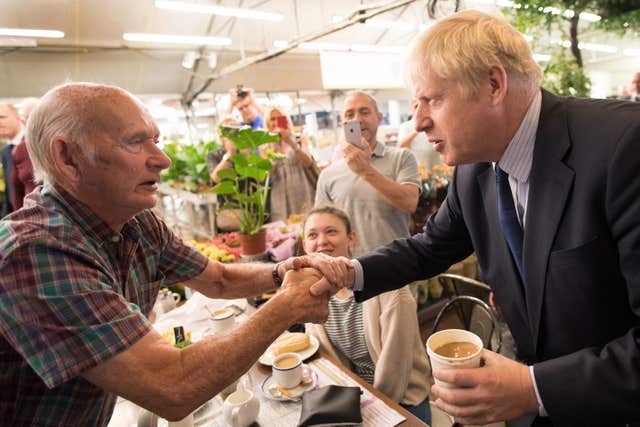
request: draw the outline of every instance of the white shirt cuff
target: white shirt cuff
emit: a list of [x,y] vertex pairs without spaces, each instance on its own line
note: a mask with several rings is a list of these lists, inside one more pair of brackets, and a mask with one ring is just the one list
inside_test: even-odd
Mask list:
[[548,415],[545,409],[543,404],[538,390],[537,383],[535,377],[533,364],[532,366],[529,366],[530,372],[531,377],[537,401],[538,401],[539,408],[538,406],[538,412],[539,416],[544,417],[548,417]]
[[354,282],[352,288],[353,291],[362,291],[364,288],[364,282],[363,275],[364,275],[362,266],[357,259],[352,259],[351,262],[354,268]]

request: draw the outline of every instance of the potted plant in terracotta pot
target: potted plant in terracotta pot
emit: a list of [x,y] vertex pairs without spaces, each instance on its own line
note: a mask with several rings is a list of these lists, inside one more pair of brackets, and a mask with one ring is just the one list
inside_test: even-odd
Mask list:
[[233,167],[218,172],[218,176],[221,180],[212,190],[215,194],[227,196],[222,209],[236,209],[240,226],[239,235],[244,255],[256,255],[264,252],[266,247],[266,234],[262,227],[270,214],[266,212],[269,190],[269,173],[272,167],[271,158],[265,158],[257,155],[258,147],[264,144],[278,142],[279,136],[270,134],[266,131],[247,128],[222,127],[222,136],[231,140],[237,149],[237,153],[230,157]]

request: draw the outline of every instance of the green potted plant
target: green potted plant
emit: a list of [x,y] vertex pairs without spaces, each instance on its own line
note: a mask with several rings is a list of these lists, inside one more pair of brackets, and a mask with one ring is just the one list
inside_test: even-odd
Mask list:
[[257,154],[257,148],[264,144],[278,142],[280,135],[273,135],[263,130],[254,130],[246,128],[221,127],[222,137],[228,138],[237,147],[237,153],[230,157],[234,168],[225,169],[217,173],[221,180],[212,190],[215,194],[227,196],[227,200],[221,208],[226,209],[237,209],[240,227],[239,234],[244,255],[255,255],[265,251],[266,243],[266,234],[262,228],[269,214],[266,210],[269,191],[269,175],[275,155],[271,152],[266,159]]

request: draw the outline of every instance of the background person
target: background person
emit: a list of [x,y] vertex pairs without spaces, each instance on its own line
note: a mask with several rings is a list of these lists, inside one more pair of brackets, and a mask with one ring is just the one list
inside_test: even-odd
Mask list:
[[[417,305],[408,286],[373,297],[362,304],[356,302],[350,289],[343,288],[329,299],[329,317],[323,325],[306,324],[307,332],[317,337],[322,348],[376,388],[407,409],[427,424],[431,424],[428,391],[430,384],[430,365],[420,335],[417,314]],[[345,212],[336,208],[327,206],[309,211],[303,226],[303,248],[306,253],[322,253],[335,257],[340,256],[349,258],[357,237]]]
[[[305,136],[294,134],[292,118],[277,107],[269,108],[265,116],[267,119],[266,126],[269,133],[276,133],[280,135],[280,142],[272,145],[277,153],[284,154],[286,158],[274,161],[270,176],[271,181],[270,196],[270,221],[286,220],[291,214],[301,214],[313,206],[319,171],[312,156],[308,153],[308,142]],[[286,119],[286,127],[282,127],[277,123],[281,117]]]
[[[72,83],[53,88],[44,96],[28,121],[27,143],[37,180],[45,182],[27,198],[24,207],[0,221],[0,368],[3,386],[0,390],[0,412],[6,425],[107,425],[117,394],[170,420],[182,419],[244,373],[283,330],[296,323],[325,320],[327,313],[327,296],[312,297],[308,287],[319,277],[313,269],[286,276],[284,289],[266,303],[248,320],[227,333],[209,337],[182,350],[171,346],[152,326],[148,319],[160,287],[180,282],[212,298],[234,298],[261,293],[277,285],[286,270],[306,264],[323,268],[321,255],[270,265],[227,265],[212,261],[183,242],[151,210],[157,202],[156,193],[161,171],[169,166],[170,160],[157,145],[159,137],[157,125],[142,104],[121,88],[87,83]],[[335,278],[336,271],[324,270]]]
[[6,215],[14,210],[12,203],[11,188],[11,173],[13,166],[13,151],[18,144],[23,140],[24,136],[23,124],[16,108],[12,104],[4,103],[0,103],[0,138],[8,140],[6,145],[0,149],[0,157],[5,185],[4,200],[2,211],[2,216]]
[[431,390],[438,406],[464,424],[482,424],[497,420],[513,420],[510,424],[539,426],[640,425],[639,387],[640,379],[640,184],[636,173],[640,166],[640,104],[596,99],[562,98],[540,89],[541,72],[524,37],[502,19],[467,9],[439,21],[415,39],[409,54],[407,67],[414,97],[420,101],[415,118],[418,129],[425,132],[446,165],[457,165],[444,205],[430,219],[423,234],[399,240],[357,259],[363,270],[363,279],[354,284],[356,300],[363,300],[417,279],[437,275],[475,251],[484,280],[491,285],[497,302],[517,344],[517,362],[484,349],[485,366],[478,369],[435,369],[433,375],[449,387],[434,385]]
[[342,115],[344,120],[359,120],[362,136],[362,149],[347,143],[343,146],[344,158],[336,161],[321,172],[316,190],[315,207],[332,204],[344,210],[351,218],[354,230],[359,237],[354,249],[354,255],[359,255],[400,237],[408,237],[410,233],[411,214],[415,211],[421,185],[415,156],[409,151],[393,147],[389,147],[376,139],[377,130],[382,118],[375,100],[369,95],[363,92],[352,92],[345,99]]
[[264,129],[265,126],[263,113],[262,109],[255,100],[253,88],[246,88],[239,85],[234,89],[229,89],[230,103],[227,109],[227,113],[232,114],[234,107],[239,111],[242,118],[241,124],[249,126],[253,129]]
[[[36,185],[34,180],[33,167],[29,157],[25,139],[23,138],[13,151],[13,158],[10,179],[12,204],[14,211],[22,207],[24,197],[35,189]],[[38,98],[29,98],[23,101],[23,107],[22,122],[26,123],[31,112],[38,102]]]
[[413,100],[411,102],[412,118],[409,120],[400,124],[398,131],[398,147],[408,149],[414,154],[419,165],[424,165],[427,169],[431,169],[435,165],[440,164],[440,159],[438,154],[429,143],[424,133],[416,130],[413,116],[417,107],[418,103]]

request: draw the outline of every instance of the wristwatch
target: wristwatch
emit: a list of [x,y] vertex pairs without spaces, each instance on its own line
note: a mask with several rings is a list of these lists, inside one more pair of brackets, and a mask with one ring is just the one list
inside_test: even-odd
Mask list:
[[273,266],[272,272],[272,276],[274,284],[276,287],[280,287],[282,284],[282,279],[279,274],[278,272],[280,266],[286,261],[281,261],[277,263]]

